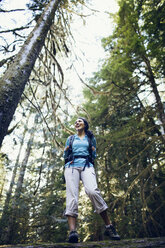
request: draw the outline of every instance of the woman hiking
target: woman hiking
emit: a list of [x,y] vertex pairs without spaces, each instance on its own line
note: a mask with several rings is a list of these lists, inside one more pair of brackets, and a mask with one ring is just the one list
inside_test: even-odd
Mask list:
[[109,239],[120,240],[120,237],[113,226],[107,214],[108,207],[102,197],[98,188],[96,178],[93,161],[96,156],[96,140],[93,134],[89,129],[89,124],[85,118],[79,117],[75,123],[76,134],[69,137],[66,142],[64,151],[65,165],[65,172],[64,172],[66,184],[66,210],[65,215],[67,216],[70,233],[69,236],[69,242],[74,243],[78,243],[78,234],[76,230],[76,221],[78,214],[78,207],[79,187],[79,183],[81,179],[86,193],[89,197],[94,207],[96,212],[101,216],[105,224],[105,230],[104,235],[109,236]]

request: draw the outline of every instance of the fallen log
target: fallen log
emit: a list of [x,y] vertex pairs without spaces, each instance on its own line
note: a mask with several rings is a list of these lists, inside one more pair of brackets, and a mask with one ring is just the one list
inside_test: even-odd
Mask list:
[[44,243],[38,244],[40,243],[32,244],[28,244],[8,245],[4,245],[0,246],[0,247],[5,248],[89,248],[87,247],[92,248],[165,248],[165,237],[159,237],[155,238],[150,238],[130,239],[126,239],[118,241],[103,241],[78,243],[77,244],[63,243],[53,243],[55,244]]

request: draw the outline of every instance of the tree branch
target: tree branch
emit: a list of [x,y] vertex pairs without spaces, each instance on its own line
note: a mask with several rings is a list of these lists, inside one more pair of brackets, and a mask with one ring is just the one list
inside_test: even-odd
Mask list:
[[0,12],[6,13],[20,11],[25,11],[25,9],[16,9],[12,10],[14,9],[10,10],[5,10],[1,8],[0,7]]

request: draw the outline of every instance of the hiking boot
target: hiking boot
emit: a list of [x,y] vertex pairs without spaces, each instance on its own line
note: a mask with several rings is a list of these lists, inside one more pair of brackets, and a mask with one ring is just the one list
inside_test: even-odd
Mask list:
[[109,227],[105,227],[105,230],[104,235],[109,237],[110,239],[115,240],[120,240],[120,236],[119,235],[116,231],[115,227],[112,225],[107,226]]
[[69,235],[69,242],[72,243],[78,243],[78,235],[77,231],[71,231]]

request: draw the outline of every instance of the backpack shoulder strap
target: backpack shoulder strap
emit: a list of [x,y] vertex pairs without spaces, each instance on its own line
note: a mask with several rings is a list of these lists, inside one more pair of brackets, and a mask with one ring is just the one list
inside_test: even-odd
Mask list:
[[89,149],[88,147],[89,153],[89,162],[91,162],[94,166],[94,160],[92,156],[92,138],[91,138],[87,136],[88,137]]
[[75,135],[71,135],[69,138],[69,149],[72,149],[72,145],[74,140]]
[[90,137],[88,136],[87,135],[89,145],[89,149],[93,148],[92,147],[92,141]]
[[89,148],[88,148],[90,156],[92,157],[92,139],[91,138],[87,136],[89,145]]
[[70,136],[69,137],[69,148],[67,154],[67,158],[65,158],[65,164],[70,161],[72,160],[72,146],[74,139],[74,137],[76,136],[72,135]]

